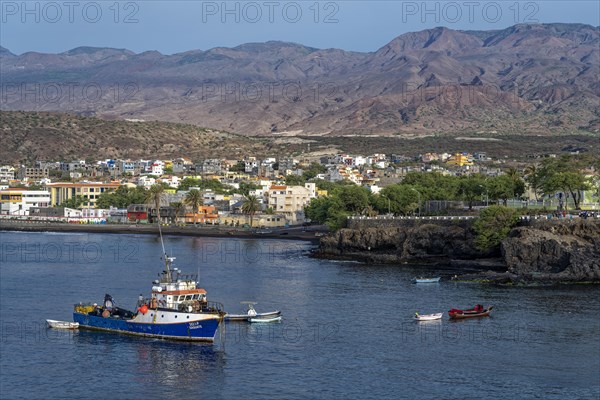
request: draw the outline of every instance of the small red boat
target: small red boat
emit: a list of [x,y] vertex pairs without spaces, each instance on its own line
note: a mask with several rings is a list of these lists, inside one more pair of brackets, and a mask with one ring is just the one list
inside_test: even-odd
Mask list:
[[490,306],[486,308],[479,304],[478,304],[473,308],[468,310],[452,309],[448,311],[449,317],[451,319],[461,319],[479,317],[485,317],[489,316],[494,306]]

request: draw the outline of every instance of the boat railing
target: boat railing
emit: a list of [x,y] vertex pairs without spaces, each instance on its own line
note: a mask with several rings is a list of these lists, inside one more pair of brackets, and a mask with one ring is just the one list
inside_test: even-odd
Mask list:
[[220,313],[225,313],[223,304],[219,302],[217,302],[209,301],[204,304],[202,308],[202,312],[217,313],[222,314]]
[[191,281],[196,282],[198,278],[198,275],[196,274],[179,274],[178,277],[179,280],[186,281]]

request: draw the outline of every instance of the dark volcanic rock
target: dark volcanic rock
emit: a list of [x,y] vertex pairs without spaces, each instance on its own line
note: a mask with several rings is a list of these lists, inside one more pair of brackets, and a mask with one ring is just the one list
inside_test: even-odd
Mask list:
[[502,252],[509,272],[523,278],[533,278],[537,280],[562,281],[600,281],[600,222],[591,220],[581,220],[573,223],[549,223],[539,224],[533,227],[521,227],[513,229],[508,238],[502,242]]
[[479,279],[497,283],[516,282],[589,282],[600,281],[600,220],[574,220],[570,221],[540,221],[528,226],[514,228],[498,249],[483,252],[477,249],[474,242],[475,236],[470,224],[427,223],[399,226],[363,227],[352,229],[342,229],[321,239],[317,256],[334,258],[355,259],[386,263],[433,263],[453,266],[466,272],[481,271],[474,275],[465,275],[460,279]]
[[452,259],[472,259],[489,257],[491,253],[481,252],[474,247],[474,234],[470,227],[460,226],[445,226],[434,224],[423,224],[411,227],[397,227],[350,229],[341,229],[336,232],[321,239],[318,255],[326,257],[358,258],[371,261],[386,262],[437,262],[448,263]]

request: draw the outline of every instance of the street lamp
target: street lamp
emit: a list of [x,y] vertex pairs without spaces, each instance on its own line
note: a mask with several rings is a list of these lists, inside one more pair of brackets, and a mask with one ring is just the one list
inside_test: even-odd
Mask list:
[[421,195],[419,191],[413,187],[411,187],[411,190],[413,190],[417,192],[418,196],[418,215],[420,218],[421,214]]

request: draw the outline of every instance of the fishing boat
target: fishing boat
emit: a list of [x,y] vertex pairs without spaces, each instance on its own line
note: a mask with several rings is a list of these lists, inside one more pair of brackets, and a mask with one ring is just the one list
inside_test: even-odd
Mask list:
[[440,281],[441,277],[428,278],[424,278],[420,277],[422,278],[413,278],[412,282],[415,283],[437,283]]
[[485,317],[490,316],[493,306],[490,306],[486,308],[479,304],[477,304],[474,308],[466,310],[456,309],[452,309],[448,311],[450,319],[462,319],[480,317]]
[[47,319],[46,322],[49,328],[74,330],[78,328],[79,324],[75,322],[63,321],[62,321]]
[[220,323],[223,319],[225,313],[221,304],[207,301],[207,291],[199,286],[198,275],[192,274],[188,275],[182,274],[178,268],[173,266],[176,257],[170,257],[166,255],[161,229],[159,224],[159,231],[164,258],[165,268],[159,275],[159,279],[153,281],[150,297],[139,296],[136,311],[132,311],[118,307],[111,295],[106,294],[102,305],[87,303],[75,304],[73,316],[74,322],[79,323],[79,328],[112,332],[156,338],[189,341],[200,341],[213,342]]
[[416,321],[430,321],[442,319],[443,313],[425,314],[423,314],[415,313],[414,317]]
[[281,312],[277,310],[275,311],[263,313],[259,313],[256,311],[254,306],[259,303],[255,302],[244,301],[240,303],[247,305],[247,310],[245,314],[226,314],[224,318],[226,322],[227,321],[250,321],[251,318],[272,318],[280,316]]

